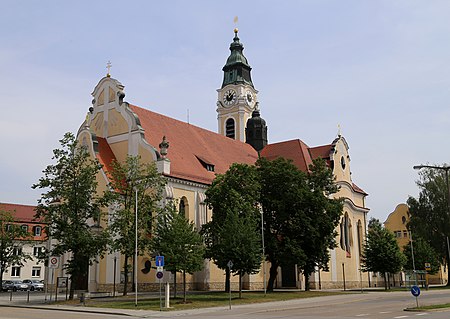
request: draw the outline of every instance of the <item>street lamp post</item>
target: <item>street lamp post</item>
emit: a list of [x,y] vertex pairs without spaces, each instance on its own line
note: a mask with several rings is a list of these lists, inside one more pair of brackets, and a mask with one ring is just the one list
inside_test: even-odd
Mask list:
[[[448,216],[450,219],[450,191],[449,178],[449,174],[450,166],[446,165],[444,166],[424,165],[417,165],[412,167],[414,168],[412,169],[419,170],[424,168],[428,168],[438,170],[442,170],[445,172],[446,186],[447,211]],[[447,263],[449,266],[450,260],[450,248],[449,243],[448,236],[446,236],[447,246],[447,250],[448,256]],[[446,285],[450,284],[449,280]]]
[[138,244],[138,190],[136,186],[135,191],[136,200],[135,205],[135,267],[134,271],[135,275],[135,307],[137,307],[138,301],[137,297],[138,291],[138,282],[137,278],[138,272]]
[[265,297],[267,292],[266,283],[266,265],[265,250],[264,231],[264,223],[263,210],[261,210],[261,228],[262,244],[263,262],[263,279],[264,291],[264,295]]

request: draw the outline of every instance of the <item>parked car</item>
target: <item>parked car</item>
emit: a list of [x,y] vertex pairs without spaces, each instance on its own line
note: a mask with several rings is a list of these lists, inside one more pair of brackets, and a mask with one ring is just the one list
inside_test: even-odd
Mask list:
[[44,289],[44,284],[42,280],[32,279],[24,279],[23,282],[24,283],[28,285],[29,290],[34,291],[43,291]]
[[28,284],[24,283],[20,280],[12,280],[10,281],[6,281],[6,290],[19,291],[17,290],[23,291],[27,291],[29,288]]
[[6,291],[14,289],[13,288],[14,283],[12,281],[8,280],[3,280],[2,283],[2,291]]

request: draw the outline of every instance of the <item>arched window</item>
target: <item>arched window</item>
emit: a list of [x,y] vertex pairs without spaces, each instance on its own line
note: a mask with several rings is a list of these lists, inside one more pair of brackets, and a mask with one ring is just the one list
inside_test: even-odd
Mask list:
[[358,220],[357,225],[357,229],[358,245],[360,259],[362,257],[363,247],[363,230],[361,220]]
[[351,257],[352,234],[352,228],[351,221],[349,217],[347,211],[341,221],[340,227],[341,233],[341,241],[340,239],[341,248],[346,251],[346,257]]
[[189,218],[189,207],[188,202],[186,197],[182,197],[179,202],[179,205],[178,210],[179,214],[186,217],[187,218]]
[[233,138],[231,139],[235,139],[235,123],[234,119],[230,118],[226,121],[226,137]]

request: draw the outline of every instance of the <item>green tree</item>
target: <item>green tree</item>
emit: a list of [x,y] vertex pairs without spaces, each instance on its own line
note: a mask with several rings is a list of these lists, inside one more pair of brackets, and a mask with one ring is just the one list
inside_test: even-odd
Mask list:
[[[225,291],[230,291],[230,280],[231,272],[227,265],[230,260],[234,263],[233,272],[237,274],[254,273],[260,268],[261,258],[261,241],[259,225],[260,217],[259,203],[260,187],[258,175],[256,167],[245,164],[233,164],[225,174],[218,175],[206,192],[206,202],[213,211],[212,220],[203,226],[202,231],[206,245],[206,258],[210,259],[221,269],[225,270]],[[246,231],[246,237],[231,228],[238,227]],[[240,246],[240,252],[235,248]]]
[[329,197],[338,191],[338,187],[334,182],[334,176],[331,169],[327,167],[325,161],[319,158],[314,160],[309,167],[308,184],[310,190],[307,209],[307,215],[313,221],[312,226],[308,230],[308,240],[305,241],[303,246],[306,256],[306,260],[303,268],[303,272],[305,276],[305,289],[309,291],[309,275],[316,271],[316,267],[328,271],[328,263],[330,258],[329,249],[336,248],[336,238],[337,234],[336,229],[339,223],[340,216],[342,215],[343,207],[342,200]]
[[448,180],[445,171],[427,168],[420,170],[419,179],[416,183],[420,189],[419,198],[409,197],[407,203],[409,207],[410,219],[408,226],[414,235],[427,241],[437,254],[440,262],[448,265],[449,255],[448,257],[447,239],[450,235],[450,216],[448,202]]
[[46,230],[47,238],[50,237],[56,241],[49,254],[56,256],[67,254],[68,258],[64,266],[71,278],[70,293],[70,299],[73,299],[74,290],[87,289],[87,280],[88,268],[98,255],[102,255],[106,249],[108,241],[108,232],[100,227],[89,227],[93,226],[99,226],[103,217],[102,210],[104,203],[103,199],[97,196],[97,187],[96,176],[102,167],[96,159],[91,158],[87,148],[79,145],[73,134],[67,132],[60,141],[62,147],[53,151],[53,159],[56,163],[47,166],[38,182],[31,187],[35,189],[41,189],[45,192],[41,194],[36,211],[36,218],[41,218],[47,225]]
[[[431,267],[431,271],[428,271],[428,273],[433,274],[437,273],[440,267],[439,257],[429,243],[425,240],[419,237],[413,238],[414,265],[416,270],[425,270],[425,263],[430,263]],[[405,266],[406,269],[413,270],[413,263],[412,256],[411,241],[408,244],[404,246],[403,251],[407,259]]]
[[379,220],[372,217],[369,222],[368,233],[367,235],[362,258],[362,266],[365,271],[379,272],[383,273],[385,284],[385,289],[387,289],[387,273],[395,273],[400,271],[406,262],[406,258],[400,249],[395,238],[394,234],[387,229],[383,228]]
[[[158,173],[155,164],[142,163],[139,156],[128,156],[123,163],[116,161],[112,161],[112,170],[108,172],[109,182],[110,180],[109,189],[106,194],[107,201],[115,204],[115,208],[112,213],[109,226],[110,232],[114,235],[111,245],[112,251],[119,251],[124,257],[123,270],[125,274],[124,288],[123,295],[127,295],[128,287],[128,276],[130,269],[130,258],[134,266],[135,260],[136,222],[136,206],[137,204],[138,240],[138,255],[142,255],[147,251],[151,250],[151,238],[153,215],[161,209],[159,203],[162,198],[162,194],[165,183],[164,177]],[[132,267],[133,274],[136,267]],[[133,288],[135,284],[133,280]]]
[[20,225],[20,221],[14,217],[14,212],[4,210],[0,208],[0,283],[3,279],[3,275],[10,266],[23,266],[24,262],[31,259],[30,255],[23,252],[23,246],[27,243],[29,243],[30,236],[29,232]]
[[[165,268],[173,273],[176,278],[176,272],[182,272],[183,276],[183,299],[186,303],[186,273],[190,274],[202,270],[204,261],[203,257],[204,251],[204,246],[202,238],[195,228],[194,223],[189,221],[182,215],[176,212],[174,206],[169,204],[166,212],[160,212],[157,219],[157,223],[152,241],[153,250],[159,254],[165,256]],[[176,287],[174,291],[176,298]]]
[[251,216],[239,213],[235,211],[229,211],[219,230],[220,237],[224,240],[220,243],[224,251],[228,252],[229,258],[233,265],[230,271],[234,275],[239,276],[239,298],[242,298],[242,279],[245,274],[254,274],[260,271],[262,258],[261,249],[261,242],[260,225],[257,219]]
[[272,263],[269,272],[269,278],[267,286],[268,291],[272,291],[277,274],[279,266],[291,266],[296,265],[301,269],[305,268],[307,260],[307,253],[305,243],[314,227],[314,222],[308,215],[308,210],[311,204],[310,200],[311,196],[306,173],[301,171],[290,161],[283,158],[279,158],[270,161],[264,158],[260,158],[257,162],[261,185],[261,201],[264,217],[264,230],[266,259]]

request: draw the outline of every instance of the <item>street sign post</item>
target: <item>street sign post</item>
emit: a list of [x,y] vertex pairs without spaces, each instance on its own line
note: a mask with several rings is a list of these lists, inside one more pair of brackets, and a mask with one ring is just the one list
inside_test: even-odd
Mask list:
[[59,257],[57,256],[52,256],[51,258],[50,256],[49,263],[49,268],[55,269],[59,267]]
[[164,267],[164,256],[156,256],[155,259],[155,263],[156,267]]
[[[231,282],[230,280],[229,295],[229,308],[231,311]],[[231,270],[233,266],[233,263],[230,259],[227,264],[228,267],[231,274]]]
[[419,307],[418,298],[418,297],[420,294],[420,288],[417,286],[415,285],[411,287],[411,293],[416,299],[416,306]]

